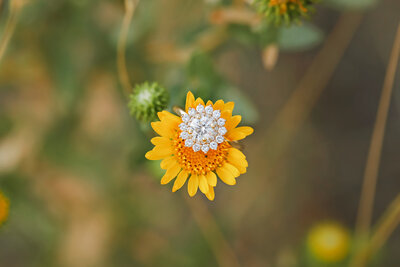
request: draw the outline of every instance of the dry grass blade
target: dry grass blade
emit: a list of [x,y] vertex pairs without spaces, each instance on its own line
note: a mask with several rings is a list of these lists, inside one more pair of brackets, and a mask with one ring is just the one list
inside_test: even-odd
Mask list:
[[130,26],[135,10],[139,0],[125,0],[125,14],[122,25],[121,31],[119,37],[117,51],[117,63],[119,79],[123,88],[125,93],[129,94],[132,88],[129,77],[126,65],[126,44]]
[[212,215],[203,201],[199,200],[192,199],[185,195],[185,199],[192,212],[193,217],[201,230],[205,238],[216,257],[219,266],[228,267],[236,267],[241,266],[233,250],[223,235],[215,220]]
[[368,238],[372,215],[379,167],[383,141],[385,133],[385,129],[392,93],[395,76],[400,53],[400,25],[399,25],[390,58],[385,78],[377,113],[366,165],[360,202],[356,228],[356,238],[360,243]]
[[378,224],[376,230],[369,241],[354,257],[352,261],[350,266],[355,267],[361,267],[365,266],[370,258],[382,247],[393,232],[400,223],[400,193],[391,204],[384,215]]
[[8,16],[3,35],[0,41],[0,61],[3,57],[5,52],[11,38],[15,29],[15,28],[17,21],[18,14],[20,10],[24,3],[22,0],[13,0],[15,1],[11,1],[10,6],[9,16]]

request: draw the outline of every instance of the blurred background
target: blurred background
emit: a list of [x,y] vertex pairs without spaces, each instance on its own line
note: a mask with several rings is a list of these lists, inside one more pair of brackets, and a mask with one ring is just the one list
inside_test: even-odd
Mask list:
[[[265,23],[251,3],[242,1],[194,0],[140,0],[130,25],[126,45],[127,71],[132,84],[155,80],[167,89],[170,95],[169,111],[174,104],[182,106],[188,89],[205,99],[235,101],[234,113],[243,115],[243,124],[252,126],[256,132],[246,140],[244,151],[249,162],[248,172],[240,177],[234,188],[218,182],[215,201],[210,202],[201,193],[190,199],[185,188],[173,194],[170,185],[160,186],[161,173],[158,162],[148,162],[143,155],[152,148],[150,138],[154,135],[147,122],[139,122],[129,114],[127,92],[118,80],[117,45],[125,10],[125,1],[89,0],[2,0],[0,7],[0,191],[9,201],[8,219],[0,226],[0,266],[267,266],[278,267],[313,266],[348,266],[354,251],[354,234],[365,167],[384,79],[400,18],[400,0],[326,0],[315,4],[315,12],[300,24],[275,26]],[[383,146],[372,219],[373,228],[400,191],[400,90],[400,78],[398,70],[395,77]],[[367,266],[400,267],[400,232],[397,228]]]

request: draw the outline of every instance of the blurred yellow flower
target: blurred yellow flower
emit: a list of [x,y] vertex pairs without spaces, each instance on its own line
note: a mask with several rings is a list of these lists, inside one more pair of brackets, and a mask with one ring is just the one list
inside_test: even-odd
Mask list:
[[319,224],[312,228],[308,236],[307,242],[308,248],[314,257],[322,261],[331,263],[340,261],[344,259],[347,255],[349,251],[350,243],[350,237],[348,231],[344,228],[338,224],[331,222]]
[[217,183],[217,175],[225,183],[229,185],[236,185],[236,177],[245,173],[248,166],[245,155],[239,150],[233,147],[230,142],[240,140],[253,133],[253,129],[249,127],[237,127],[241,120],[241,115],[232,116],[234,102],[225,103],[220,99],[213,104],[210,100],[205,105],[203,100],[199,98],[195,99],[192,92],[188,92],[186,100],[185,112],[182,111],[181,118],[166,111],[158,112],[159,121],[151,123],[152,127],[160,136],[150,140],[156,146],[145,155],[148,160],[162,160],[161,168],[167,170],[161,180],[161,184],[167,184],[176,177],[172,190],[174,192],[181,188],[188,178],[188,192],[191,197],[197,193],[198,189],[210,200],[214,199],[214,188]]
[[9,201],[0,191],[0,225],[4,223],[7,219],[9,211]]

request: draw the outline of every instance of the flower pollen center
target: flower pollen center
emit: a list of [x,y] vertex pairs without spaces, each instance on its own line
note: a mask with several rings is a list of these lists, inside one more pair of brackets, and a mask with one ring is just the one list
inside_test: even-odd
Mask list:
[[192,148],[185,145],[185,140],[179,137],[182,132],[178,131],[174,140],[174,144],[175,156],[181,167],[185,170],[192,174],[203,175],[207,174],[208,172],[213,171],[222,166],[226,159],[228,153],[228,149],[232,146],[228,142],[224,142],[218,145],[217,149],[208,151],[208,154],[201,151],[195,152]]

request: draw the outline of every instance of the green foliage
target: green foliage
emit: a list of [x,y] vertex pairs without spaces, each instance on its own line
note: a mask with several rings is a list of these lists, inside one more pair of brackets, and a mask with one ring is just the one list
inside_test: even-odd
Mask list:
[[281,50],[292,51],[297,51],[309,49],[321,43],[324,36],[321,30],[315,26],[311,24],[305,24],[303,25],[294,25],[290,27],[286,28],[282,28],[279,33],[278,42],[279,46]]
[[166,89],[162,87],[155,82],[151,83],[145,82],[145,83],[137,85],[133,91],[130,96],[130,100],[128,105],[132,116],[137,117],[135,118],[142,122],[146,122],[153,121],[157,119],[157,113],[165,109],[167,106],[169,99],[169,94]]
[[288,1],[266,0],[254,0],[253,4],[259,13],[264,15],[267,21],[277,26],[279,26],[283,24],[288,25],[292,24],[293,22],[299,24],[303,18],[309,18],[311,12],[314,12],[314,4],[319,0],[294,0]]

